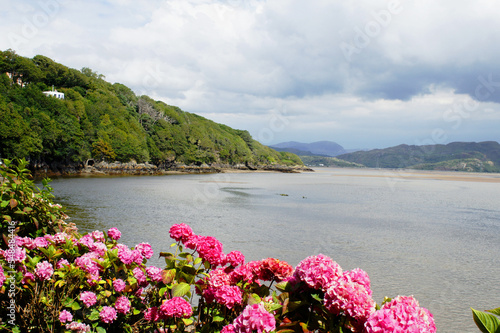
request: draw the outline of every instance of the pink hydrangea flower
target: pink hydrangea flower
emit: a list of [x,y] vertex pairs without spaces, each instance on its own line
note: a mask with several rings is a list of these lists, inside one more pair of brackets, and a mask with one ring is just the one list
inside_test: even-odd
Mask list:
[[76,322],[67,323],[65,327],[66,327],[67,330],[69,330],[73,331],[77,333],[82,333],[89,332],[91,331],[90,326],[83,323],[78,322],[74,321]]
[[64,265],[69,266],[70,264],[67,260],[63,258],[58,261],[56,265],[56,269],[64,268],[63,267]]
[[34,243],[36,247],[41,248],[47,248],[49,245],[49,243],[46,238],[42,237],[38,237],[34,239]]
[[298,279],[306,283],[310,287],[314,289],[320,289],[324,291],[333,283],[342,276],[342,268],[334,261],[325,255],[319,254],[320,255],[307,257],[306,259],[302,260],[296,268],[294,274]]
[[363,270],[359,268],[357,268],[350,271],[345,271],[343,272],[343,276],[342,278],[350,282],[355,282],[360,284],[365,287],[365,288],[367,292],[371,297],[372,293],[371,286],[369,277],[367,273]]
[[94,305],[97,301],[97,297],[96,296],[93,292],[89,291],[85,291],[81,293],[80,292],[79,298],[84,304],[87,308]]
[[116,310],[112,307],[106,306],[104,306],[100,312],[99,314],[99,318],[100,318],[102,322],[107,323],[112,323],[117,318],[117,314]]
[[274,280],[280,282],[291,276],[293,273],[293,267],[286,262],[273,258],[269,258],[262,260],[259,270],[259,279],[266,281]]
[[73,317],[71,313],[66,310],[64,310],[60,312],[59,319],[61,323],[71,322],[73,319]]
[[22,247],[24,247],[31,250],[32,248],[33,250],[36,246],[34,241],[35,240],[29,237],[20,237],[16,236],[16,242],[17,246]]
[[0,288],[1,288],[6,280],[6,276],[4,275],[4,271],[2,266],[0,264]]
[[123,292],[125,290],[126,284],[122,279],[117,279],[113,281],[113,286],[115,291],[118,292]]
[[243,254],[239,251],[232,251],[226,255],[226,263],[233,267],[236,267],[240,265],[244,264],[245,258]]
[[93,231],[91,234],[92,237],[95,241],[102,242],[104,243],[105,241],[104,233],[101,231],[95,230],[97,231]]
[[133,274],[134,276],[137,280],[139,285],[144,286],[148,284],[146,276],[144,272],[140,267],[137,267],[133,269]]
[[399,296],[389,302],[384,304],[381,309],[374,312],[367,320],[365,324],[365,333],[391,332],[419,332],[434,333],[436,332],[436,328],[432,314],[427,309],[420,307],[417,301],[412,296]]
[[27,282],[29,281],[35,281],[35,275],[30,272],[26,272],[25,274],[24,272],[23,278],[21,282],[23,284],[29,283]]
[[210,236],[203,236],[198,239],[196,249],[200,257],[204,260],[210,263],[211,267],[216,267],[223,264],[225,261],[225,255],[223,252],[223,247],[222,243],[215,238]]
[[77,267],[79,267],[88,273],[92,275],[98,275],[100,270],[100,267],[96,260],[97,260],[101,259],[99,255],[97,253],[93,252],[88,252],[81,256],[76,258],[74,262],[75,263]]
[[235,333],[235,330],[233,325],[231,324],[228,325],[223,327],[220,333]]
[[120,239],[121,237],[121,233],[117,228],[113,227],[108,230],[108,235],[111,239],[116,240]]
[[158,308],[156,307],[152,307],[145,310],[144,315],[145,320],[152,322],[154,321],[155,322],[159,320],[160,318],[160,313]]
[[131,251],[132,255],[132,259],[134,263],[141,264],[143,262],[144,258],[140,251],[136,249],[135,249]]
[[376,304],[366,290],[364,286],[358,283],[344,280],[339,280],[338,282],[331,285],[326,292],[324,298],[325,307],[332,313],[336,315],[344,315],[352,319],[351,323],[357,330],[361,330],[362,327],[367,318],[375,311]]
[[179,242],[179,241],[186,242],[193,234],[192,228],[183,223],[179,223],[181,224],[176,224],[172,225],[169,231],[170,233],[170,237],[175,240]]
[[125,247],[120,247],[118,250],[118,257],[124,264],[128,265],[132,263],[133,261],[133,256],[132,252],[129,248]]
[[254,331],[261,333],[265,332],[268,333],[276,329],[276,324],[274,316],[268,312],[266,310],[262,302],[257,304],[248,305],[238,317],[234,320],[233,324],[234,328],[234,332],[239,333],[251,333]]
[[96,253],[100,256],[104,256],[108,249],[107,248],[106,244],[99,242],[94,242],[94,243],[90,245],[89,250]]
[[232,309],[236,304],[242,304],[242,293],[239,287],[235,286],[224,285],[216,288],[214,297],[217,303],[222,304],[228,308],[228,309]]
[[150,259],[153,256],[154,252],[150,244],[148,243],[140,243],[135,246],[135,250],[138,250],[146,259]]
[[153,266],[151,266],[146,268],[146,272],[151,280],[157,282],[162,281],[162,274],[163,270],[160,268]]
[[130,311],[131,305],[130,300],[125,296],[119,296],[115,302],[115,308],[118,313],[126,314],[127,313]]
[[48,261],[45,261],[37,263],[35,270],[35,274],[39,280],[47,280],[51,277],[54,272],[53,266]]
[[186,301],[180,297],[174,297],[170,299],[163,302],[160,308],[161,315],[167,318],[189,318],[192,314],[192,309],[190,304]]
[[258,282],[259,275],[261,262],[259,261],[251,261],[247,263],[240,266],[235,269],[229,274],[231,278],[231,283],[236,284],[241,281],[252,284],[251,283]]
[[52,240],[55,244],[59,245],[67,243],[66,242],[66,240],[71,238],[71,236],[64,232],[60,232],[53,235]]

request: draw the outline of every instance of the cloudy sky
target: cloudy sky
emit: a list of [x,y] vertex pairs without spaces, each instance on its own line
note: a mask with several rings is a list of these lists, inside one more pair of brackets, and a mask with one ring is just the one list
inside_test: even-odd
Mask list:
[[293,140],[305,142],[332,140],[347,148],[381,148],[403,144],[441,144],[457,141],[500,141],[500,0],[414,0],[346,0],[211,0],[0,0],[0,50],[11,48],[20,55],[30,57],[41,54],[72,68],[89,67],[106,76],[107,81],[124,83],[135,91],[235,128],[247,130],[264,145]]

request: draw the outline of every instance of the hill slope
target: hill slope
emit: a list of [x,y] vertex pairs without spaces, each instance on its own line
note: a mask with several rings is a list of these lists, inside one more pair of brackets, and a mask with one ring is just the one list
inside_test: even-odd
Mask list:
[[436,170],[473,171],[488,172],[500,172],[500,144],[494,141],[478,142],[455,142],[445,145],[429,145],[423,146],[405,145],[401,145],[384,149],[378,149],[367,151],[361,151],[337,156],[337,158],[347,161],[361,164],[368,167],[385,168],[406,168]]
[[294,153],[299,155],[310,156],[327,156],[332,157],[346,153],[346,152],[342,146],[334,142],[330,141],[321,141],[310,143],[304,143],[292,141],[277,144],[270,146],[270,147],[279,151],[286,151]]
[[[162,168],[169,168],[179,165],[222,165],[226,166],[245,165],[250,168],[286,165],[302,165],[301,160],[295,155],[288,153],[280,153],[254,140],[247,131],[234,129],[145,96],[136,96],[130,88],[118,83],[112,84],[87,67],[79,71],[57,63],[46,57],[38,55],[31,59],[19,56],[12,49],[0,53],[0,158],[28,158],[32,165],[44,165],[52,168],[60,166],[81,165],[90,159],[97,161],[149,162]],[[54,89],[65,94],[64,100],[48,96],[42,92]]]

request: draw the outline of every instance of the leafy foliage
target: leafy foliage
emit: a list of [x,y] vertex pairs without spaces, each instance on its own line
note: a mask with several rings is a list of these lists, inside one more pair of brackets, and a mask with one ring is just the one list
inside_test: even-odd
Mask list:
[[[241,164],[258,165],[303,165],[299,158],[290,154],[283,155],[253,140],[247,131],[236,130],[145,96],[136,96],[131,89],[119,83],[111,84],[104,80],[104,76],[86,68],[79,71],[57,63],[47,57],[38,55],[31,59],[19,56],[11,49],[0,53],[0,158],[27,158],[31,164],[60,165],[70,165],[81,164],[89,159],[126,162],[133,160],[140,162],[151,162],[159,166],[168,167],[174,163],[192,165],[212,164],[229,165]],[[66,95],[64,100],[46,96],[43,92],[54,88]]]
[[473,314],[473,318],[480,331],[484,333],[500,333],[500,319],[494,315],[500,316],[500,308],[490,310],[486,310],[486,312],[481,311],[477,310],[471,308]]

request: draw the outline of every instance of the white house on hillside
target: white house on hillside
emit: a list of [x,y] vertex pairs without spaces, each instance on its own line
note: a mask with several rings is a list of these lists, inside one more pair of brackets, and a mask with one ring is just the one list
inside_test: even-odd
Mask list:
[[64,93],[59,92],[53,88],[52,87],[52,91],[45,91],[43,92],[45,95],[55,97],[60,99],[64,99],[65,97]]

